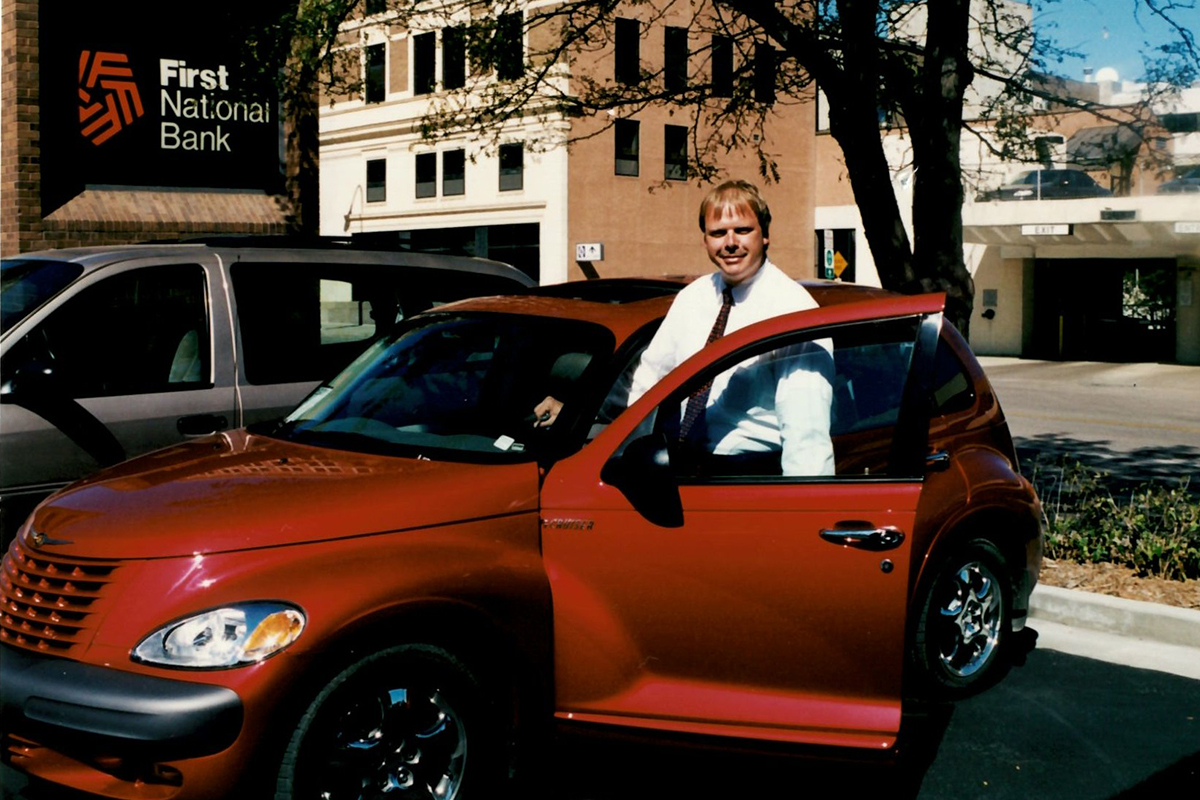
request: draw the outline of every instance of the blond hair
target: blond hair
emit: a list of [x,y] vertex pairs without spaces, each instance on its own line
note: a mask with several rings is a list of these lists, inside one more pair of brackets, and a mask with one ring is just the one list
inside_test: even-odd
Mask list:
[[705,222],[709,211],[713,209],[739,209],[747,206],[756,216],[764,236],[769,236],[771,214],[767,203],[755,185],[743,180],[732,180],[721,184],[710,191],[701,203],[699,213],[699,226],[702,232],[706,231]]

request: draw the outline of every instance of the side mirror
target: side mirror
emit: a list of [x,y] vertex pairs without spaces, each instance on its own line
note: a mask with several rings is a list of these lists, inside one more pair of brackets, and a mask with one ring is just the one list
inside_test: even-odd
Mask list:
[[33,395],[52,394],[55,390],[56,378],[53,371],[53,362],[36,361],[20,365],[9,373],[6,369],[7,376],[0,386],[0,401],[7,403],[17,402],[17,398],[22,395]]
[[669,448],[664,434],[656,433],[636,439],[629,443],[622,453],[609,460],[601,471],[601,479],[621,491],[635,509],[651,522],[662,527],[680,527],[683,523],[682,505],[678,487],[671,469]]

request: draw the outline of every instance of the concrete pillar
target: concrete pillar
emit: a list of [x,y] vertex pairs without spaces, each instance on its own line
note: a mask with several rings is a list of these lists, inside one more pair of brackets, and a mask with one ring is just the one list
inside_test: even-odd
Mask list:
[[1181,364],[1200,365],[1200,258],[1188,257],[1179,259],[1176,307],[1176,361]]

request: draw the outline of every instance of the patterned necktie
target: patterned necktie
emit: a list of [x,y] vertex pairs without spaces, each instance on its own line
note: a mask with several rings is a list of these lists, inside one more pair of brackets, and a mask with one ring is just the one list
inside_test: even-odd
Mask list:
[[[712,386],[712,379],[697,389],[689,396],[679,431],[679,439],[684,440],[704,411]],[[733,295],[731,287],[726,287],[722,294],[723,301],[719,312],[707,340],[706,345],[711,344],[723,335],[725,330],[731,308],[734,303]]]

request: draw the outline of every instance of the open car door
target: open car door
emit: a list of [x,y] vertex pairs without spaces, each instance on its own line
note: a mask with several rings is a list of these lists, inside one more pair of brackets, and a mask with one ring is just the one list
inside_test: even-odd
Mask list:
[[[543,490],[543,549],[553,593],[557,715],[564,719],[672,731],[874,749],[891,747],[899,732],[912,526],[922,489],[928,425],[928,385],[942,317],[943,295],[927,295],[828,307],[772,319],[730,334],[687,361],[619,416],[584,449],[550,469]],[[828,380],[828,392],[811,400],[826,404],[835,463],[832,475],[784,475],[777,452],[729,457],[684,447],[676,431],[681,409],[693,390],[728,369],[755,381],[755,371],[793,357]]]

